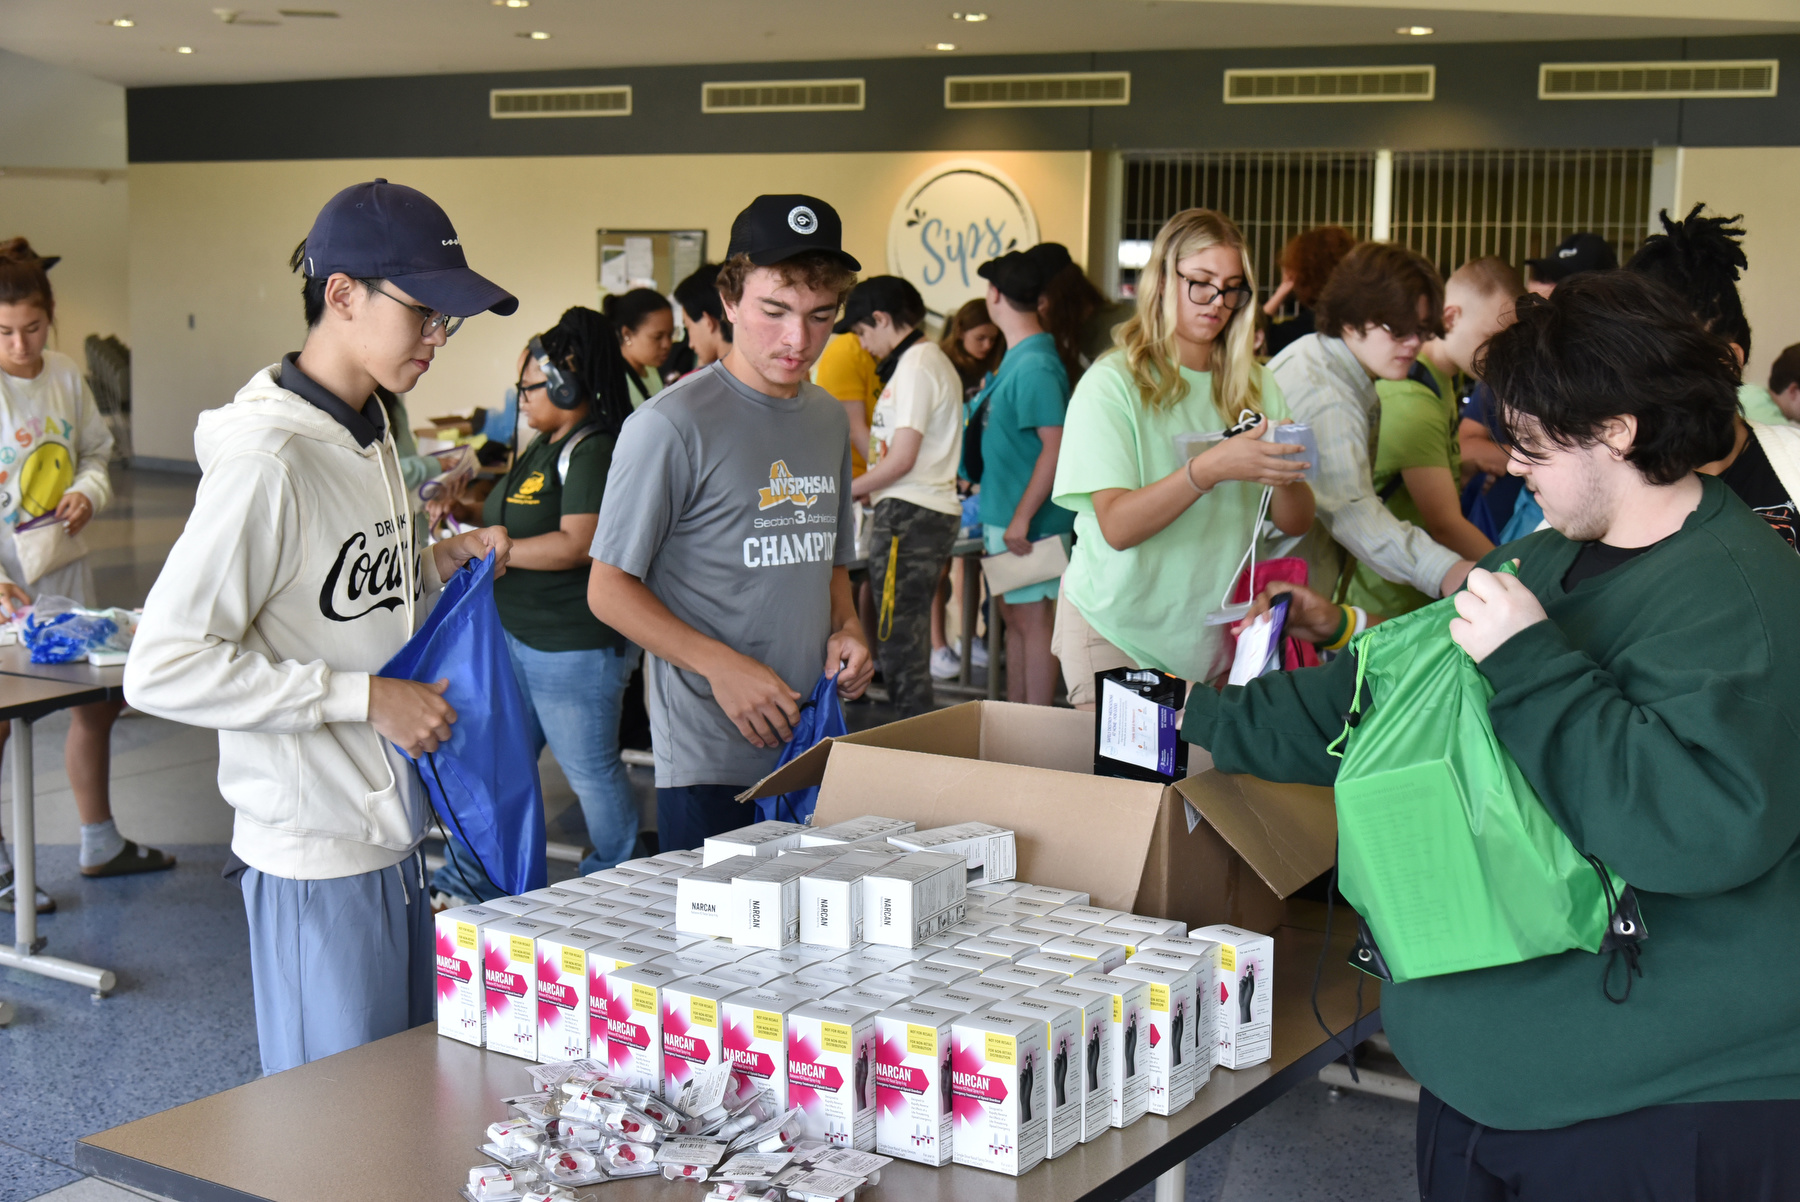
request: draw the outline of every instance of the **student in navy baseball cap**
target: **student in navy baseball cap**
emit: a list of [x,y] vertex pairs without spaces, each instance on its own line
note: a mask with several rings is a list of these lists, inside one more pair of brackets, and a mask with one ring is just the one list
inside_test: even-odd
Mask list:
[[422,624],[448,578],[471,560],[493,555],[496,571],[504,570],[512,544],[501,526],[430,540],[425,497],[408,479],[396,437],[406,425],[395,395],[412,389],[465,317],[482,312],[512,313],[517,299],[468,268],[459,239],[443,209],[416,190],[377,180],[346,189],[328,202],[289,265],[306,276],[302,292],[307,330],[303,347],[256,373],[229,404],[200,413],[194,441],[201,474],[195,511],[148,597],[126,689],[145,711],[221,732],[221,792],[237,813],[231,849],[241,862],[257,1028],[264,1071],[277,1072],[430,1021],[435,967],[431,905],[420,846],[430,810],[409,757],[431,752],[448,739],[458,715],[442,695],[448,683],[387,679],[381,670]]

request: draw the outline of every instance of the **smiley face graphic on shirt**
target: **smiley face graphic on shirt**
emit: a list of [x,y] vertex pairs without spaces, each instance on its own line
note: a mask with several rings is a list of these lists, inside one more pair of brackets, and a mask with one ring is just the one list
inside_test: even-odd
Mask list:
[[68,448],[61,443],[45,441],[27,455],[18,475],[19,507],[28,517],[38,517],[53,511],[74,478],[74,463]]

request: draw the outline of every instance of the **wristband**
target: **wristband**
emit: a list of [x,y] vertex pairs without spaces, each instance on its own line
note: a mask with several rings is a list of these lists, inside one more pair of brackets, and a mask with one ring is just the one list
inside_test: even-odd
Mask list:
[[1346,646],[1357,630],[1358,624],[1352,607],[1345,605],[1338,605],[1341,615],[1339,624],[1329,640],[1318,645],[1321,650],[1330,652],[1339,650]]
[[1192,465],[1200,456],[1195,456],[1187,460],[1184,470],[1184,475],[1187,481],[1194,489],[1197,496],[1205,496],[1209,490],[1201,488],[1193,478],[1191,472]]

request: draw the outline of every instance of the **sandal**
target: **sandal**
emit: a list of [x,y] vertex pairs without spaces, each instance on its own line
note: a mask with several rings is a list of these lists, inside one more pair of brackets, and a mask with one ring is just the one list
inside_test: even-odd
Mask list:
[[[14,896],[15,885],[14,870],[10,867],[0,874],[0,913],[15,913]],[[41,915],[55,913],[57,903],[40,889],[36,890],[36,912]]]
[[157,849],[141,846],[130,840],[126,840],[124,847],[115,857],[103,864],[80,867],[81,875],[88,877],[106,877],[145,873],[172,869],[177,865],[175,857]]

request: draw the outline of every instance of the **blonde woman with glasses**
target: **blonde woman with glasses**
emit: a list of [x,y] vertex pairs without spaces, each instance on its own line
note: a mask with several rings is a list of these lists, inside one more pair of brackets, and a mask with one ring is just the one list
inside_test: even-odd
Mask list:
[[[1072,705],[1094,708],[1094,673],[1120,667],[1156,668],[1199,683],[1223,672],[1222,627],[1204,624],[1204,614],[1227,598],[1257,527],[1265,490],[1270,492],[1268,515],[1286,535],[1309,530],[1314,509],[1300,446],[1269,442],[1270,425],[1287,421],[1289,412],[1274,379],[1254,359],[1255,287],[1242,235],[1228,216],[1193,208],[1175,215],[1157,235],[1138,293],[1137,312],[1115,332],[1115,347],[1084,374],[1071,400],[1053,495],[1055,502],[1076,512],[1076,543],[1060,595],[1053,638]],[[1235,436],[1227,433],[1245,417],[1254,424]],[[1184,451],[1199,442],[1205,448],[1190,458]]]

